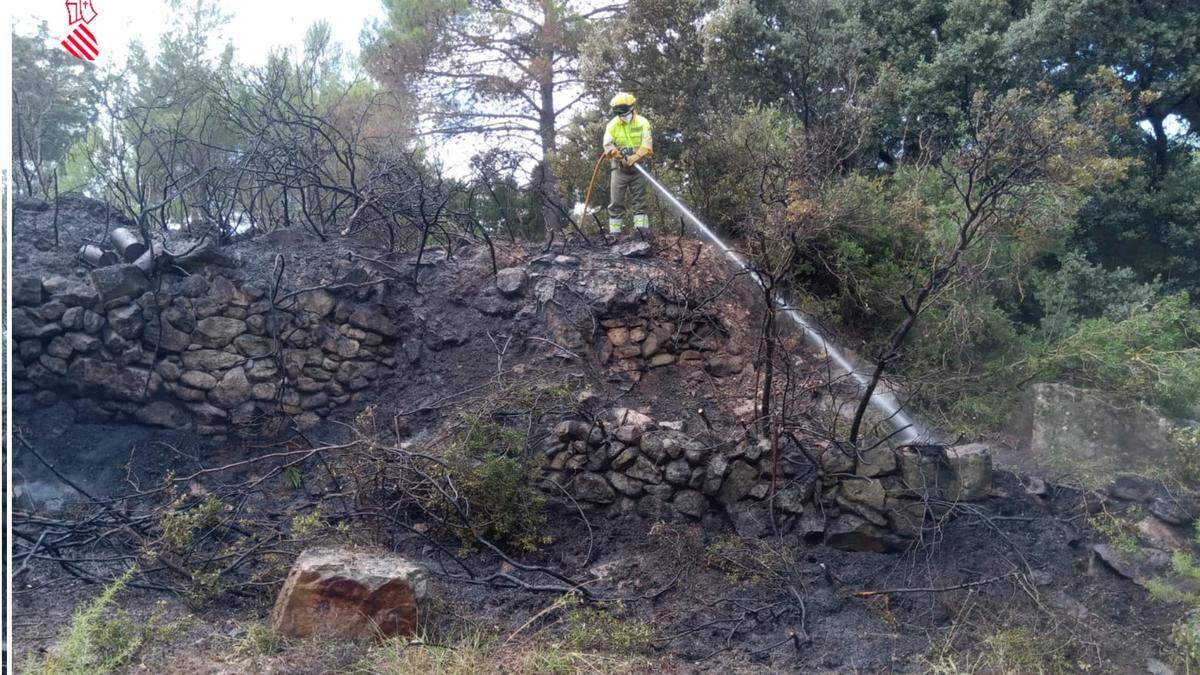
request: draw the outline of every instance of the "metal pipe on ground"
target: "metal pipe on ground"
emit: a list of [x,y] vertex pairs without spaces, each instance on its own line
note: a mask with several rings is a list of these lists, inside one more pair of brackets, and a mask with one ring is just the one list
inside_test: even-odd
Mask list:
[[127,228],[121,227],[112,230],[109,235],[110,240],[116,249],[127,263],[133,263],[147,251],[146,245],[140,241],[139,237],[133,232]]
[[121,259],[114,253],[110,251],[105,251],[95,245],[87,244],[80,248],[78,256],[88,264],[96,268],[105,267],[119,263]]

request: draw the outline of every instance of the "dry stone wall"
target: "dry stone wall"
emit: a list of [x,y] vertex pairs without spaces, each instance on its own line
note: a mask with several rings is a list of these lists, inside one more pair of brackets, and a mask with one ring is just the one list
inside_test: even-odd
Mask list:
[[986,446],[877,448],[857,456],[831,445],[813,456],[796,447],[783,447],[776,457],[769,443],[748,437],[737,440],[721,440],[708,434],[688,435],[681,423],[660,423],[637,411],[619,408],[606,419],[593,423],[571,420],[556,425],[543,448],[547,475],[560,484],[571,484],[575,499],[613,517],[632,513],[652,521],[705,521],[706,528],[721,527],[718,521],[727,520],[739,535],[750,537],[771,533],[770,509],[774,509],[776,522],[783,534],[798,530],[807,540],[853,550],[900,550],[919,537],[935,516],[957,501],[979,500],[990,495],[992,462]]
[[218,435],[255,421],[293,414],[302,425],[313,424],[337,406],[355,401],[365,389],[395,366],[393,352],[402,328],[391,310],[361,294],[342,298],[322,288],[271,301],[267,285],[231,278],[229,270],[203,270],[190,276],[149,277],[134,265],[116,265],[92,270],[88,278],[28,277],[14,279],[12,334],[15,346],[14,375],[15,407],[29,409],[69,397],[85,418],[97,421],[127,417],[148,424]]

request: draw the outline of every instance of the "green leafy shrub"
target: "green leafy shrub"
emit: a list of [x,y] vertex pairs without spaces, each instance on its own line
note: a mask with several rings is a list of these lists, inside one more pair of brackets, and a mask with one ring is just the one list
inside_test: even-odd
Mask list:
[[1044,356],[1029,360],[1030,370],[1052,377],[1066,376],[1158,406],[1170,413],[1187,415],[1196,413],[1200,388],[1200,309],[1190,305],[1187,295],[1180,293],[1165,298],[1147,308],[1136,310],[1121,321],[1103,317],[1082,321],[1074,332],[1052,346]]
[[25,672],[47,675],[100,675],[117,671],[129,663],[136,654],[148,644],[164,639],[177,625],[163,622],[161,607],[146,620],[135,620],[123,611],[111,609],[115,598],[128,584],[136,571],[132,568],[104,588],[99,595],[76,610],[55,648],[46,654],[40,663],[32,661],[26,664]]
[[583,605],[577,596],[572,595],[564,597],[564,604],[569,608],[565,618],[566,630],[564,638],[566,647],[571,650],[582,651],[599,650],[622,654],[642,653],[649,649],[654,639],[654,631],[648,622],[627,618],[624,604],[618,601],[588,606]]
[[[464,545],[473,545],[476,534],[498,544],[507,544],[524,551],[533,551],[550,540],[540,532],[546,521],[545,499],[535,485],[541,473],[538,467],[514,457],[488,453],[480,461],[462,457],[451,460],[449,474],[460,491],[462,505],[470,521],[470,529],[465,526],[457,528],[457,534]],[[442,509],[452,522],[456,515],[444,505]]]

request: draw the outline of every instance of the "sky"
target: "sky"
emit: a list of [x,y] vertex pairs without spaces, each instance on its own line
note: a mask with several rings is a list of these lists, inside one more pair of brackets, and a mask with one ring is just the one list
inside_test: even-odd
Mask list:
[[[381,0],[334,0],[330,2],[316,2],[312,0],[259,0],[255,2],[216,0],[230,19],[217,38],[209,42],[215,54],[228,43],[234,44],[237,61],[250,65],[263,65],[271,49],[277,47],[300,47],[308,27],[321,19],[330,24],[334,40],[345,48],[347,55],[358,55],[360,34],[367,23],[386,18]],[[172,14],[168,0],[92,0],[96,16],[87,26],[96,37],[101,52],[97,65],[117,66],[124,63],[130,41],[139,39],[152,57],[161,34],[170,26]],[[17,33],[33,33],[40,21],[46,20],[55,44],[68,33],[68,14],[63,0],[28,0],[11,11]],[[472,140],[436,142],[431,149],[432,158],[440,160],[449,175],[463,178],[470,173],[468,161],[472,153],[478,149]]]
[[[238,60],[247,64],[263,64],[272,46],[300,46],[308,27],[321,19],[331,24],[334,39],[351,52],[357,53],[359,35],[366,21],[384,18],[381,0],[335,0],[331,2],[318,2],[310,0],[260,0],[254,1],[216,0],[230,18],[219,39],[210,42],[218,49],[229,41],[235,46]],[[119,64],[124,61],[129,41],[137,38],[152,50],[159,37],[170,24],[171,10],[166,0],[91,0],[97,16],[86,25],[96,37],[101,53],[97,63]],[[63,0],[27,0],[12,8],[13,21],[17,32],[32,32],[40,20],[48,22],[51,35],[61,38],[68,32],[67,10]]]

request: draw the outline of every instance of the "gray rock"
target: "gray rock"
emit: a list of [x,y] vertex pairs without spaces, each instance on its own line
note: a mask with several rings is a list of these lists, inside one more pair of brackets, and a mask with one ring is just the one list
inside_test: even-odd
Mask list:
[[809,482],[804,484],[793,484],[785,486],[776,493],[774,500],[774,505],[783,512],[793,514],[800,514],[804,512],[804,505],[811,497],[813,484]]
[[664,473],[665,480],[669,483],[675,485],[686,485],[690,479],[691,473],[691,467],[685,459],[677,459],[670,462],[665,466]]
[[105,320],[104,316],[98,313],[85,309],[83,314],[82,325],[82,329],[89,334],[95,334],[100,332],[104,325]]
[[13,277],[12,300],[14,306],[36,306],[41,305],[44,299],[43,285],[41,279],[34,277]]
[[60,318],[60,322],[64,329],[70,331],[78,331],[83,329],[84,315],[87,310],[81,307],[71,307],[64,310]]
[[246,334],[242,334],[234,338],[233,343],[235,348],[241,353],[250,357],[264,357],[271,354],[274,349],[274,341],[269,338]]
[[650,460],[643,456],[639,455],[632,464],[624,469],[625,473],[630,476],[639,480],[650,483],[659,483],[662,479],[660,471],[657,468]]
[[651,244],[645,241],[635,240],[620,244],[614,248],[617,253],[625,257],[634,258],[643,258],[649,256],[652,250]]
[[218,382],[217,378],[206,372],[195,370],[186,370],[180,376],[180,381],[184,384],[193,388],[207,391],[215,388]]
[[1118,473],[1113,478],[1107,489],[1108,494],[1114,498],[1129,501],[1144,502],[1153,497],[1157,487],[1155,482],[1136,474],[1126,473]]
[[642,435],[642,431],[638,426],[630,424],[626,424],[617,428],[614,435],[617,440],[628,445],[637,445],[641,441]]
[[714,453],[709,460],[705,470],[705,475],[702,487],[703,494],[710,496],[714,496],[718,494],[729,466],[728,460],[720,453]]
[[182,370],[177,362],[164,359],[155,366],[155,370],[164,380],[171,381],[177,381],[181,376]]
[[615,492],[603,476],[593,473],[581,473],[575,477],[573,485],[576,500],[605,504],[612,503],[616,498]]
[[220,316],[211,316],[198,321],[192,337],[194,341],[204,347],[215,348],[222,348],[231,343],[234,338],[247,331],[247,324],[243,320]]
[[750,501],[743,501],[734,503],[727,503],[726,512],[738,535],[744,537],[762,537],[770,531],[770,523],[768,509],[764,502]]
[[218,275],[211,280],[208,294],[210,298],[223,305],[245,306],[249,304],[248,299],[237,287],[234,283],[224,276]]
[[106,307],[123,299],[137,297],[148,291],[149,285],[147,277],[139,268],[130,264],[120,264],[91,270],[92,281],[100,300]]
[[675,459],[682,457],[690,440],[687,436],[678,431],[666,430],[650,431],[644,433],[640,443],[643,452],[658,464],[668,457]]
[[884,507],[886,496],[882,483],[877,479],[846,480],[841,483],[841,493],[849,500],[866,506],[880,512]]
[[704,464],[711,452],[711,448],[699,442],[691,442],[686,445],[684,455],[689,464],[693,466],[700,466]]
[[43,352],[40,340],[31,339],[22,341],[18,344],[18,353],[21,360],[26,362],[35,360]]
[[741,356],[712,356],[705,363],[705,370],[712,376],[718,378],[728,377],[739,374],[744,370],[745,363]]
[[916,496],[927,496],[933,498],[941,498],[944,480],[941,475],[940,464],[937,457],[926,455],[910,448],[904,448],[898,455],[898,462],[903,486],[907,487],[910,494]]
[[243,368],[239,366],[232,369],[225,373],[214,388],[209,392],[209,398],[216,404],[226,409],[233,408],[251,399],[251,386]]
[[664,499],[651,495],[647,495],[638,501],[636,509],[639,516],[649,521],[660,522],[669,522],[677,519],[676,510],[672,507]]
[[735,460],[717,495],[717,500],[727,505],[737,501],[748,495],[758,477],[758,470],[753,466],[741,460]]
[[224,422],[229,416],[227,411],[223,409],[208,403],[186,403],[187,409],[206,423]]
[[90,284],[74,280],[66,280],[61,277],[56,278],[61,279],[66,283],[55,285],[51,293],[51,287],[47,286],[47,292],[55,299],[70,307],[79,307],[87,309],[94,309],[99,307],[100,299],[96,289]]
[[500,270],[496,276],[495,284],[497,289],[504,297],[513,298],[521,296],[524,292],[527,285],[528,276],[524,268],[514,267]]
[[322,319],[328,316],[335,309],[337,302],[335,296],[327,290],[322,289],[312,291],[300,294],[297,298],[297,303],[301,309],[314,315],[318,318]]
[[672,503],[676,510],[686,515],[699,519],[707,512],[709,504],[708,500],[702,493],[692,490],[681,490],[675,496]]
[[[1093,554],[1092,564],[1101,561],[1109,568],[1138,585],[1146,588],[1150,581],[1165,574],[1171,565],[1171,555],[1167,552],[1151,548],[1142,548],[1132,553],[1122,552],[1107,544],[1094,544],[1090,547]],[[1170,578],[1163,581],[1170,582]]]
[[825,523],[825,543],[832,547],[844,550],[870,552],[884,552],[895,548],[894,542],[881,528],[868,522],[859,516],[848,514],[843,514]]
[[853,452],[843,450],[835,446],[831,446],[825,450],[821,456],[820,461],[823,472],[828,475],[833,474],[842,474],[854,472],[856,462],[856,458]]
[[358,328],[380,334],[389,338],[399,337],[400,333],[399,327],[383,313],[382,307],[376,306],[364,306],[356,307],[348,318],[350,324]]
[[39,315],[47,322],[58,321],[63,315],[67,308],[65,304],[60,301],[52,298],[50,301],[44,304],[37,310]]
[[335,377],[338,382],[344,384],[348,384],[360,378],[368,380],[373,380],[377,378],[379,373],[379,366],[373,363],[358,361],[344,361],[340,365]]
[[261,401],[270,400],[274,399],[278,391],[278,387],[275,383],[267,382],[260,382],[252,386],[251,394],[253,399]]
[[649,484],[644,486],[645,493],[665,502],[670,501],[676,490],[674,486],[663,483],[661,484]]
[[170,402],[164,401],[154,401],[138,409],[134,417],[144,424],[180,430],[189,428],[192,420],[188,414]]
[[58,336],[53,339],[46,348],[45,352],[51,356],[63,359],[69,359],[73,352],[71,344],[62,336]]
[[614,471],[607,474],[608,481],[620,493],[630,497],[636,497],[642,494],[643,489],[643,485],[640,481],[633,479],[622,473]]
[[38,337],[40,330],[43,325],[42,320],[29,309],[17,307],[12,310],[10,327],[13,337],[17,339]]
[[1157,497],[1150,503],[1148,510],[1159,519],[1171,525],[1187,525],[1195,521],[1195,515],[1200,509],[1194,499],[1181,497],[1177,498]]
[[566,420],[557,424],[554,430],[554,435],[563,443],[578,440],[588,440],[590,432],[590,425],[584,422],[576,420]]
[[881,511],[860,502],[848,500],[843,494],[838,494],[835,499],[835,503],[842,512],[851,513],[859,516],[879,527],[884,527],[888,526],[888,520]]
[[895,452],[889,447],[883,445],[863,452],[858,459],[856,471],[860,476],[874,477],[894,472],[898,466]]
[[185,351],[191,344],[191,336],[187,333],[178,329],[165,320],[150,320],[146,322],[141,340],[149,349],[175,353]]
[[325,391],[320,391],[316,393],[301,399],[300,407],[305,410],[310,410],[327,406],[330,401],[329,395]]
[[990,451],[987,446],[980,442],[948,448],[943,451],[944,466],[947,472],[945,496],[952,501],[970,501],[984,499],[990,495],[992,483],[992,459]]
[[44,354],[39,357],[38,361],[46,370],[59,375],[65,375],[68,369],[68,365],[65,359],[53,356],[49,354]]
[[142,311],[140,306],[136,304],[130,304],[110,309],[107,314],[108,324],[117,334],[126,339],[132,339],[140,335],[143,325]]
[[88,357],[79,357],[74,360],[70,366],[69,372],[76,384],[103,392],[107,396],[121,400],[142,401],[157,392],[162,379],[156,374],[137,368],[124,367],[107,359]]
[[1037,384],[1028,389],[1019,408],[1011,417],[1007,427],[1018,451],[1030,453],[1034,462],[1045,459],[1096,475],[1113,474],[1124,471],[1141,473],[1158,469],[1170,462],[1179,447],[1168,432],[1175,423],[1143,404],[1119,399],[1108,393],[1058,384]]
[[636,446],[627,447],[622,444],[617,443],[612,447],[619,447],[622,449],[613,457],[612,464],[614,469],[622,470],[633,463],[639,456],[639,452]]
[[190,275],[180,280],[176,286],[176,292],[186,298],[197,298],[202,296],[208,291],[208,282],[202,275]]
[[184,367],[188,369],[209,372],[227,369],[247,361],[244,357],[233,353],[217,350],[203,349],[201,350],[183,352],[180,356]]

